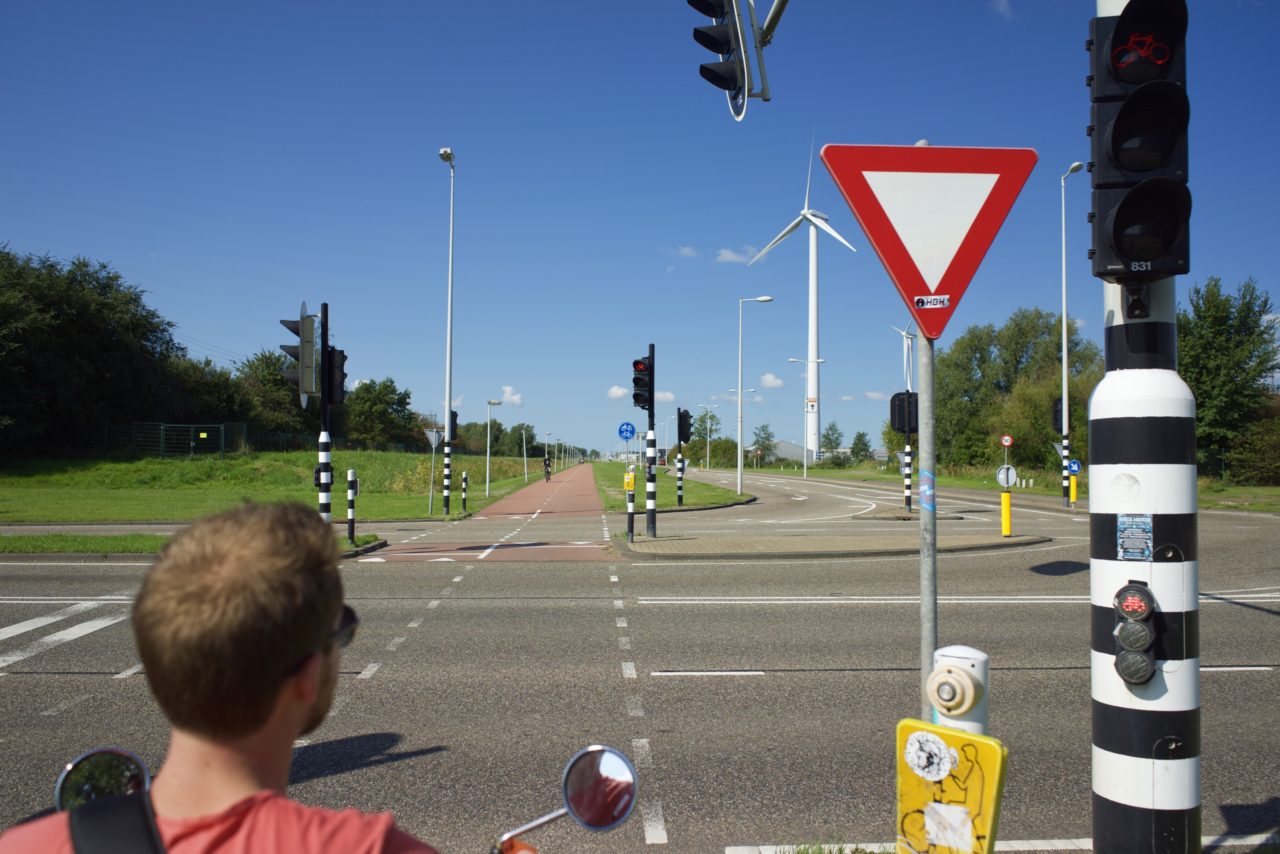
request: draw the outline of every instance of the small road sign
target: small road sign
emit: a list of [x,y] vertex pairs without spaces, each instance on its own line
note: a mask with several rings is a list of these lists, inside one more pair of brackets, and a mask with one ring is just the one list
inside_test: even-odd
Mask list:
[[1073,460],[1075,459],[1069,461],[1068,466],[1068,470],[1070,474],[1075,475],[1081,474],[1082,466],[1079,460]]
[[623,422],[618,429],[618,434],[621,439],[625,441],[630,441],[636,436],[636,428],[631,422]]
[[624,474],[624,490],[630,492],[635,490],[635,473],[629,471]]
[[820,155],[925,337],[939,338],[1038,159],[1032,149],[902,146],[825,145]]
[[1004,489],[1009,489],[1016,483],[1017,479],[1016,469],[1009,465],[1003,465],[998,468],[996,475],[997,483]]
[[1008,448],[1013,444],[1013,440],[1011,435],[1005,434],[1000,437],[1000,442],[1002,446]]

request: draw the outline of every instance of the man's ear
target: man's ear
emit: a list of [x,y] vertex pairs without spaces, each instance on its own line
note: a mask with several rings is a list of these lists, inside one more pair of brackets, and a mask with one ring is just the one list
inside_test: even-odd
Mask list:
[[290,696],[304,703],[313,703],[317,699],[322,679],[322,671],[325,664],[325,656],[318,651],[309,656],[298,671],[288,681],[286,689]]

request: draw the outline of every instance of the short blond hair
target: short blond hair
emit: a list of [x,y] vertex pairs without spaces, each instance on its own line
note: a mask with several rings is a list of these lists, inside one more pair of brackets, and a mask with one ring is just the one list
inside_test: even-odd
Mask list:
[[199,520],[172,538],[148,573],[134,604],[132,620],[137,645],[151,691],[172,725],[208,737],[238,737],[259,729],[269,716],[282,683],[308,655],[323,648],[339,612],[343,596],[336,536],[315,511],[300,504],[249,504]]

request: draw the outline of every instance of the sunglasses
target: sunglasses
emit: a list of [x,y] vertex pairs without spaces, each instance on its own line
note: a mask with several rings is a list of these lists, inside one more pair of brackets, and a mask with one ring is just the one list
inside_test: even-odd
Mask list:
[[[344,603],[342,607],[339,624],[328,636],[326,640],[316,651],[331,645],[339,649],[347,647],[352,641],[360,622],[358,616],[352,607]],[[306,654],[290,671],[291,675],[297,673],[311,656],[315,652]]]

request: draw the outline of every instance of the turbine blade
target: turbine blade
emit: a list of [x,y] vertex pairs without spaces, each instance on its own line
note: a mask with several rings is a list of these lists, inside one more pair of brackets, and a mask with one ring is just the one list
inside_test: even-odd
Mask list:
[[791,223],[776,237],[753,258],[748,262],[748,266],[754,263],[761,258],[798,228],[799,225],[804,221],[805,217],[802,214]]
[[811,223],[813,223],[833,237],[852,251],[856,253],[858,251],[840,235],[825,221],[817,217],[807,217]]
[[813,159],[812,142],[806,184],[804,207],[804,210],[809,210],[809,204],[812,169]]

